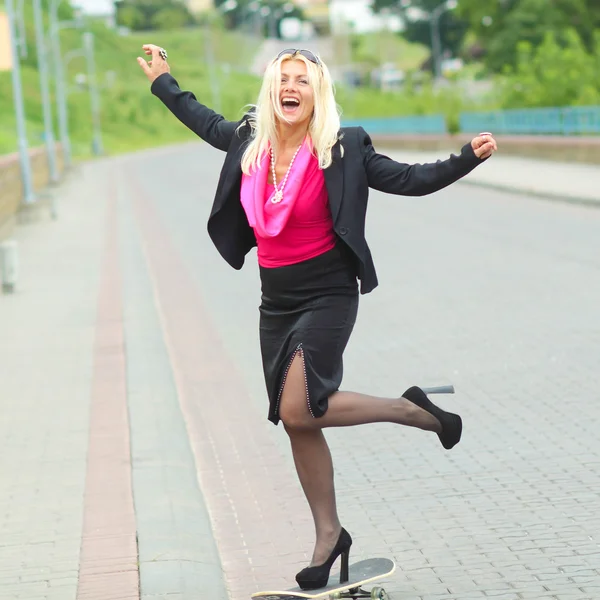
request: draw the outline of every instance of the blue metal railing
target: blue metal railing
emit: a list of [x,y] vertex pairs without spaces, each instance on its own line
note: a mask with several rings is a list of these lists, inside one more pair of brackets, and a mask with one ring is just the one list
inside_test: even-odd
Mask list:
[[546,108],[465,113],[460,114],[460,131],[472,133],[483,131],[492,131],[496,134],[511,134],[522,135],[526,134],[559,135],[590,135],[600,133],[600,106],[582,107]]
[[[530,135],[589,135],[600,134],[600,106],[549,108],[460,113],[459,131],[465,133],[477,133],[483,131],[491,131],[495,134]],[[343,126],[363,126],[370,134],[394,135],[427,134],[442,135],[448,133],[445,115],[425,115],[419,116],[387,117],[343,120]]]
[[443,115],[426,115],[422,116],[388,117],[359,119],[351,120],[342,120],[343,127],[362,126],[370,134],[385,134],[389,135],[402,134],[445,134],[447,131],[446,120]]
[[563,131],[565,134],[588,133],[594,134],[600,133],[600,106],[591,106],[587,107],[570,107],[562,109],[563,115]]

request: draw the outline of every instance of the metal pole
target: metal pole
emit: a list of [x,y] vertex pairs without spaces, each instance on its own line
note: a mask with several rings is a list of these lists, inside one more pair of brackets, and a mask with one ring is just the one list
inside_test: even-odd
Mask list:
[[269,37],[273,39],[277,39],[277,24],[276,20],[275,7],[272,0],[269,3],[269,7],[270,9],[268,27],[269,25]]
[[2,291],[5,293],[13,293],[18,279],[19,264],[18,257],[18,246],[16,240],[7,240],[0,244],[0,279],[2,282]]
[[20,58],[23,60],[27,58],[27,54],[26,33],[24,15],[24,0],[20,0],[16,8],[15,23],[15,28],[18,33],[18,46],[20,53]]
[[20,162],[24,201],[26,203],[34,203],[36,199],[34,193],[30,158],[29,153],[24,110],[23,95],[21,83],[20,62],[16,37],[15,14],[13,0],[5,0],[5,3],[9,26],[9,33],[13,62],[11,72],[13,88],[13,96],[15,111]]
[[33,4],[35,27],[38,65],[41,91],[43,114],[45,141],[49,167],[50,179],[51,183],[57,183],[59,178],[56,161],[54,131],[53,133],[52,112],[49,88],[49,78],[44,30],[41,0],[33,0]]
[[439,20],[441,11],[437,10],[432,13],[430,21],[431,25],[432,49],[432,57],[434,65],[434,69],[435,79],[438,80],[441,78],[441,67],[440,63],[441,45],[439,27]]
[[263,39],[264,29],[263,18],[259,9],[254,14],[254,22],[255,34],[258,39]]
[[213,97],[213,108],[217,113],[221,113],[221,96],[218,78],[218,73],[216,72],[214,54],[212,35],[212,25],[208,22],[205,28],[205,51],[207,62],[211,89]]
[[102,155],[103,151],[100,112],[100,100],[96,77],[94,54],[94,34],[91,32],[83,32],[83,45],[84,45],[88,74],[88,81],[91,107],[93,128],[93,133],[92,148],[95,155]]
[[61,142],[63,151],[64,165],[67,168],[71,166],[71,148],[68,129],[68,108],[67,108],[63,67],[60,44],[58,17],[57,11],[60,0],[51,0],[49,13],[50,19],[50,34],[52,42],[53,57],[55,70],[56,89],[59,129]]

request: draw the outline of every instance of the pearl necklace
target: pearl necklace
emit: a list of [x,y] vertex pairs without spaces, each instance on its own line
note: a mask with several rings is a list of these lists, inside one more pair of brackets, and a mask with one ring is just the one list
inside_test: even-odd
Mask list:
[[273,149],[271,149],[271,166],[272,170],[273,184],[275,189],[275,193],[271,200],[272,203],[280,203],[283,199],[283,192],[293,164],[302,146],[302,143],[296,151],[291,161],[286,174],[280,188],[278,189],[276,181],[275,160]]

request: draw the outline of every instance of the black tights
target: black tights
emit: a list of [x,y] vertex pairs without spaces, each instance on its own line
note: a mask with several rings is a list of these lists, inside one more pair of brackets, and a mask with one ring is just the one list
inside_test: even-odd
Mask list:
[[394,423],[418,428],[437,433],[441,433],[441,424],[434,416],[404,398],[381,398],[353,392],[342,391],[334,393],[329,399],[327,412],[321,418],[313,418],[308,410],[303,367],[303,355],[301,349],[293,359],[285,381],[280,403],[279,414],[289,436],[296,469],[314,519],[316,534],[316,543],[312,559],[311,566],[324,563],[336,543],[341,530],[336,504],[333,465],[330,451],[322,431],[325,427],[340,427],[382,422]]

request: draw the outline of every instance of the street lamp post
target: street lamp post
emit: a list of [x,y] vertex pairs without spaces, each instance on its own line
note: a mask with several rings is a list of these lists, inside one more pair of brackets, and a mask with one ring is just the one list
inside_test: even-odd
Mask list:
[[92,152],[97,156],[103,154],[102,134],[101,129],[100,106],[99,86],[97,84],[94,56],[94,33],[89,31],[83,33],[82,40],[82,47],[75,49],[66,52],[62,58],[64,68],[68,70],[69,65],[74,58],[85,58],[87,74],[76,77],[76,81],[77,87],[72,88],[67,84],[65,95],[67,100],[72,89],[80,91],[85,87],[90,95],[90,99],[92,122]]
[[441,4],[430,14],[429,18],[431,30],[432,46],[432,57],[434,65],[435,80],[441,79],[441,43],[439,27],[439,22],[441,15],[447,11],[452,10],[457,6],[457,0],[448,0]]
[[24,202],[30,204],[36,201],[33,186],[32,175],[26,128],[23,95],[21,82],[20,61],[19,53],[18,49],[15,12],[13,0],[5,0],[6,11],[8,16],[10,45],[11,43],[12,65],[11,73],[13,88],[13,97],[15,110],[18,144],[23,190],[23,194]]
[[254,0],[246,5],[244,13],[244,22],[248,24],[248,30],[250,34],[255,37],[262,37],[261,30],[261,23],[262,21],[260,13],[261,6],[257,0]]
[[[209,79],[213,100],[213,108],[219,114],[222,110],[221,86],[219,79],[218,66],[215,58],[214,45],[214,41],[212,33],[212,24],[207,22],[204,29],[205,56],[208,67]],[[222,16],[238,7],[237,0],[228,0],[216,9]]]
[[23,60],[27,58],[27,52],[26,33],[24,13],[24,0],[18,0],[18,2],[15,13],[15,30],[17,33],[17,44],[20,54],[20,58]]
[[52,119],[52,114],[49,87],[49,79],[45,39],[41,4],[41,0],[33,0],[38,65],[42,100],[43,117],[44,125],[44,135],[49,167],[50,181],[53,183],[57,183],[59,179],[56,162],[55,143]]
[[58,7],[62,0],[50,0],[49,10],[50,30],[51,45],[52,49],[55,72],[56,91],[58,114],[59,130],[63,153],[65,169],[71,167],[71,147],[68,124],[68,110],[66,96],[66,88],[60,43],[60,37],[59,33],[61,28],[74,25],[78,26],[79,22],[59,22],[58,17]]
[[269,5],[269,18],[268,23],[269,37],[273,39],[277,39],[277,17],[275,5],[273,1],[274,0],[270,0]]
[[209,80],[213,99],[213,108],[217,113],[221,113],[221,91],[220,84],[215,62],[212,29],[212,25],[208,22],[205,27],[205,33],[204,37],[205,47],[205,56],[208,67]]
[[87,66],[88,76],[88,82],[90,98],[93,128],[92,148],[95,155],[103,155],[100,113],[100,100],[96,76],[94,53],[94,34],[91,32],[83,32],[83,43]]

